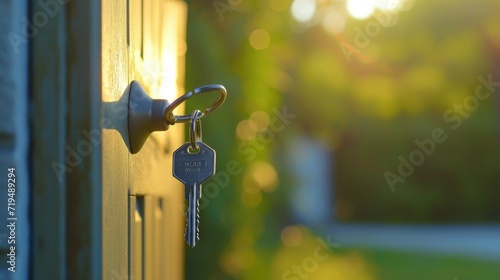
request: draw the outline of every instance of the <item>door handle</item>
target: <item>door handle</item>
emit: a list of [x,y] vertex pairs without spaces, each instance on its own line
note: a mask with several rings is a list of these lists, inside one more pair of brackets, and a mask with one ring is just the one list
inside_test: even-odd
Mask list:
[[134,154],[138,153],[151,133],[155,131],[167,131],[171,124],[187,122],[191,120],[191,114],[185,115],[175,115],[173,112],[175,108],[189,98],[203,93],[214,92],[219,93],[219,96],[213,104],[202,112],[202,116],[206,116],[220,107],[224,102],[227,96],[227,92],[224,86],[217,84],[208,85],[196,88],[175,100],[170,104],[168,100],[162,99],[152,99],[147,93],[140,83],[134,80],[130,85],[128,108],[128,131],[130,148],[130,152]]

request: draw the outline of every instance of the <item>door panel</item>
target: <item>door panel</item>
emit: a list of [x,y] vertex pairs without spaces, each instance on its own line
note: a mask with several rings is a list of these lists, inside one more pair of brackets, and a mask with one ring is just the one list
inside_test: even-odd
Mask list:
[[184,200],[183,186],[172,177],[172,153],[183,141],[183,130],[181,125],[171,126],[167,132],[155,132],[147,140],[140,152],[131,156],[128,147],[128,132],[120,127],[126,128],[127,119],[122,117],[128,98],[127,87],[133,79],[139,81],[152,98],[160,98],[167,99],[171,102],[185,90],[181,87],[183,80],[185,43],[186,5],[183,1],[147,0],[114,0],[103,2],[102,15],[103,33],[102,38],[103,50],[102,54],[103,74],[103,123],[109,117],[114,125],[103,125],[103,140],[103,279],[178,279],[182,279],[184,214],[183,209]]
[[[124,139],[128,139],[127,129],[123,127],[127,120],[126,114],[128,105],[122,101],[120,109],[122,114],[118,117],[114,117],[117,110],[105,105],[120,102],[129,82],[128,73],[127,18],[127,0],[114,0],[112,1],[102,1],[102,100],[103,104],[102,121],[102,175],[103,179],[102,198],[102,215],[103,279],[117,279],[128,274],[128,223],[129,219],[128,212],[129,160],[130,154]],[[121,126],[121,131],[113,128]]]

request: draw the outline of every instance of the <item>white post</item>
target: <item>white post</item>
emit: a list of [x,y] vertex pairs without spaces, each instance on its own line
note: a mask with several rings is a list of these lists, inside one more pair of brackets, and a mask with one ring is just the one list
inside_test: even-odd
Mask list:
[[290,196],[290,205],[293,221],[299,223],[318,228],[326,226],[334,221],[333,188],[333,177],[332,154],[320,141],[304,135],[298,135],[290,138],[287,147],[287,167],[293,177]]

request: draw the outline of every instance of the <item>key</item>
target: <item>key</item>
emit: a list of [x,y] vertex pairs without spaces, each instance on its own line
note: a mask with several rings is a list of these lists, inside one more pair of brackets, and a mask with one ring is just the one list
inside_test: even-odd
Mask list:
[[186,214],[186,218],[187,222],[186,226],[185,239],[190,247],[194,247],[199,239],[199,231],[198,227],[199,221],[199,200],[202,194],[202,184],[215,174],[215,165],[216,155],[215,151],[203,142],[195,142],[199,147],[198,153],[194,153],[189,150],[190,146],[188,141],[173,153],[173,176],[185,184],[185,197],[188,201],[188,206]]

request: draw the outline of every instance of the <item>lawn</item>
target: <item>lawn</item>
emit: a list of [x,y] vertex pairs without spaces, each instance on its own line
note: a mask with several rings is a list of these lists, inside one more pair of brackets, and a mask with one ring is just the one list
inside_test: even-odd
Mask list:
[[355,253],[362,255],[366,261],[372,268],[375,279],[380,280],[483,280],[500,280],[500,260],[491,260],[475,259],[466,257],[450,255],[437,255],[425,253],[405,252],[401,251],[359,248],[337,248],[337,253],[343,255]]

